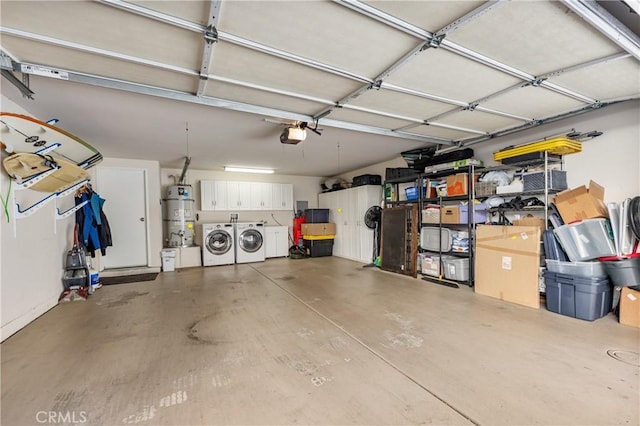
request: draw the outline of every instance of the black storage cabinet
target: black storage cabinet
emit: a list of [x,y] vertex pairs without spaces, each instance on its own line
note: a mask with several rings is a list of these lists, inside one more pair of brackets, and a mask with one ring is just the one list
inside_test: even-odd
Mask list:
[[329,223],[329,209],[306,209],[304,213],[306,223]]

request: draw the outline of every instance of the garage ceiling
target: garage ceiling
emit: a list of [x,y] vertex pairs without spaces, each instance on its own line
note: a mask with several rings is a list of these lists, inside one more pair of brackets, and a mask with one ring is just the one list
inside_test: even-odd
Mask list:
[[[492,138],[640,97],[640,37],[597,3],[589,0],[543,1],[154,1],[2,1],[0,23],[3,69],[28,82],[34,99],[29,101],[3,79],[2,93],[42,119],[61,118],[59,125],[95,145],[105,156],[157,160],[165,167],[181,167],[186,154],[192,157],[191,168],[218,170],[227,165],[270,167],[283,174],[328,176],[396,157],[402,151],[436,144],[441,149],[483,143]],[[306,140],[297,145],[281,145],[279,137],[286,123],[297,121],[322,130],[322,136],[309,131]],[[615,2],[622,20],[637,23],[638,15],[623,2]]]

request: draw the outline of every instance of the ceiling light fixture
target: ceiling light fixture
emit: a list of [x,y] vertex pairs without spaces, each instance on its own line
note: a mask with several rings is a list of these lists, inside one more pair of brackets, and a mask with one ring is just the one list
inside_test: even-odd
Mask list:
[[224,169],[225,171],[230,172],[252,173],[269,174],[271,174],[275,173],[273,169],[267,169],[249,168],[243,167],[229,166],[225,166]]

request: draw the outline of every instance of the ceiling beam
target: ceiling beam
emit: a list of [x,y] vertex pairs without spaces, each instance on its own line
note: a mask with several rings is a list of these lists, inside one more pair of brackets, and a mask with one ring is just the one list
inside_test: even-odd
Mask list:
[[[342,107],[349,102],[370,90],[374,89],[379,90],[385,79],[391,75],[421,53],[433,46],[431,42],[435,39],[440,39],[449,33],[467,24],[472,21],[477,17],[485,13],[496,5],[505,0],[490,0],[467,14],[448,25],[444,27],[434,35],[425,30],[420,31],[419,27],[412,27],[410,33],[412,35],[426,36],[427,41],[420,42],[420,43],[389,66],[373,79],[373,83],[364,86],[350,93],[336,102],[335,105],[325,108],[315,114],[314,117],[325,117],[336,108]],[[366,4],[355,1],[347,0],[335,0],[336,2],[356,10],[361,13],[370,14],[384,19],[386,23],[393,25],[397,24],[399,29],[407,28],[407,23],[400,20],[392,16],[379,11],[374,12],[374,8]],[[444,99],[432,95],[424,94],[424,97],[434,100],[440,100]],[[447,100],[445,102],[454,103],[456,102]]]
[[[388,14],[358,0],[335,0],[336,2],[394,28],[399,29],[406,33],[422,39],[428,42],[432,42],[436,36],[428,31]],[[437,40],[438,47],[439,47],[487,66],[527,82],[535,81],[535,76],[469,49],[444,38]],[[588,98],[564,88],[556,85],[546,87],[546,88],[575,99],[585,99]],[[472,14],[465,19],[467,23],[487,12],[494,6],[494,4],[484,5],[470,13]]]
[[214,47],[218,40],[217,25],[220,10],[221,0],[211,0],[210,3],[208,18],[208,23],[204,35],[204,44],[201,63],[198,88],[196,94],[198,96],[202,96],[204,93],[206,88],[209,71],[209,64],[210,66]]
[[[207,96],[196,96],[190,93],[120,80],[112,78],[59,69],[56,71],[68,73],[68,81],[124,91],[202,105],[267,116],[284,118],[296,121],[313,121],[311,116],[278,109],[259,106]],[[324,126],[332,127],[404,139],[414,140],[429,143],[454,144],[448,140],[441,140],[407,132],[398,132],[388,129],[333,120],[324,119],[318,123]],[[43,65],[31,64],[38,67],[51,68]]]
[[[369,84],[374,82],[371,79],[307,58],[297,55],[253,41],[218,30],[217,33],[218,40],[224,41],[264,53],[290,61],[298,63],[347,78]],[[97,0],[104,4],[115,7],[125,11],[137,14],[144,17],[162,22],[200,33],[204,35],[207,30],[205,26],[187,21],[170,15],[120,0]]]
[[452,22],[433,34],[434,37],[443,37],[448,35],[462,27],[470,23],[479,17],[485,14],[504,2],[506,0],[489,0],[478,7]]
[[486,136],[482,137],[463,140],[459,141],[461,146],[469,146],[499,137],[504,136],[526,130],[546,124],[583,114],[587,112],[603,108],[623,101],[620,100],[616,100],[618,101],[601,102],[591,105],[587,105],[559,114],[535,120],[531,122],[523,124],[519,126],[507,128],[499,131],[493,132]]
[[[377,77],[372,79],[326,64],[306,58],[250,40],[230,34],[218,31],[218,39],[297,63],[364,83],[362,87],[314,114],[313,119],[317,121],[320,117],[326,117],[334,108],[343,106],[366,91],[383,86],[390,89],[401,91],[397,86],[388,85],[382,80],[432,44],[436,38],[437,44],[433,47],[441,47],[452,52],[511,75],[530,83],[540,81],[534,76],[468,49],[442,38],[447,34],[471,22],[501,4],[502,0],[493,0],[487,2],[440,30],[436,35],[384,12],[358,0],[333,0],[338,3],[356,11],[423,40],[429,44],[420,44],[391,65]],[[191,23],[187,21],[130,3],[119,0],[99,0],[104,3],[137,14],[194,31],[206,32],[206,28],[202,25]],[[596,100],[552,83],[542,81],[540,85],[547,89],[586,103],[592,103]],[[412,93],[415,95],[459,106],[464,109],[476,103],[467,103],[426,94]],[[485,107],[484,112],[506,116],[513,116]],[[202,74],[199,89],[203,84]]]
[[634,56],[638,60],[640,60],[640,38],[606,10],[597,4],[597,2],[592,0],[562,0],[563,4],[627,52]]
[[193,70],[164,63],[120,53],[109,50],[94,47],[33,33],[11,28],[0,26],[0,34],[4,34],[39,42],[102,56],[120,60],[170,71],[192,76],[198,76],[197,72]]

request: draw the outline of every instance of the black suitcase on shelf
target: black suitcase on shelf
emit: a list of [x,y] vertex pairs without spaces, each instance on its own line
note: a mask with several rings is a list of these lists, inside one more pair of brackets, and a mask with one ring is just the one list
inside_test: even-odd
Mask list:
[[372,185],[381,185],[381,175],[365,174],[366,175],[354,176],[352,186],[357,187],[355,186]]

